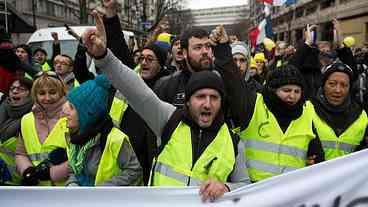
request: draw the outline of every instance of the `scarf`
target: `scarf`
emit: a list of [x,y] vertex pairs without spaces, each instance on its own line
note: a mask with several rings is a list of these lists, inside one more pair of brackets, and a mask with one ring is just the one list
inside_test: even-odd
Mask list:
[[35,118],[35,122],[38,135],[40,142],[43,143],[46,138],[49,134],[57,122],[62,116],[62,107],[65,102],[66,102],[66,98],[62,96],[62,98],[53,104],[41,105],[39,103],[35,103],[32,109],[33,114],[34,112]]
[[1,142],[3,142],[12,137],[16,136],[20,129],[20,121],[23,115],[31,111],[33,103],[31,97],[27,97],[22,105],[17,106],[13,106],[10,104],[10,100],[8,99],[3,103],[4,105],[4,110],[5,112],[4,117],[1,117],[2,123],[0,123],[0,138]]
[[88,128],[91,129],[82,134],[75,133],[70,135],[70,139],[71,143],[69,148],[70,150],[70,155],[69,164],[73,171],[81,186],[94,186],[94,179],[84,173],[87,166],[87,157],[88,153],[95,145],[100,144],[100,147],[103,149],[105,145],[107,136],[111,130],[113,126],[113,122],[109,116],[107,116],[97,122],[96,126]]
[[301,116],[303,112],[303,107],[304,101],[305,103],[303,96],[295,105],[291,106],[282,101],[276,94],[273,90],[266,87],[265,87],[262,93],[264,100],[265,103],[267,107],[273,114],[278,122],[279,125],[284,133],[287,129],[291,121],[295,120]]
[[338,136],[342,134],[360,115],[363,109],[357,103],[352,100],[350,96],[347,96],[343,103],[338,106],[331,105],[326,98],[323,89],[319,88],[318,92],[316,97],[312,100],[315,107],[315,110],[318,116],[323,120],[334,130],[336,135]]
[[22,105],[16,106],[11,105],[9,97],[6,101],[5,109],[7,114],[9,118],[14,119],[19,119],[25,114],[32,110],[31,109],[33,104],[32,100],[33,99],[29,96],[25,98],[25,102]]

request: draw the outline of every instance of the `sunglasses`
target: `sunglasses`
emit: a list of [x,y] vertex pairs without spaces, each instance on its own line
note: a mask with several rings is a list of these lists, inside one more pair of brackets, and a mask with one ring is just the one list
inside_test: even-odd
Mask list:
[[48,76],[56,79],[60,81],[62,81],[58,75],[56,75],[58,74],[52,71],[41,71],[37,73],[34,77],[34,79],[36,79],[42,76]]
[[327,71],[333,67],[334,68],[338,70],[339,71],[347,71],[352,74],[353,74],[353,70],[347,65],[343,63],[339,62],[335,63],[333,63],[329,65],[328,65],[321,69],[322,74],[326,73]]

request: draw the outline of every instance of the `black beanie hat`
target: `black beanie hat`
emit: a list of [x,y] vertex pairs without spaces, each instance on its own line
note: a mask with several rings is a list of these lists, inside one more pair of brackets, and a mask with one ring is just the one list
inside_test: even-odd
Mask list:
[[188,82],[185,89],[185,101],[188,101],[193,94],[198,90],[206,88],[210,88],[215,90],[219,92],[223,100],[224,100],[225,93],[225,89],[224,84],[219,74],[215,72],[209,71],[202,71],[198,72],[194,72]]
[[297,85],[301,87],[303,91],[305,87],[304,82],[304,78],[296,67],[292,65],[285,65],[285,66],[278,69],[276,69],[270,72],[266,81],[266,86],[267,88],[276,89],[282,86],[290,84]]
[[149,49],[149,50],[153,51],[153,52],[156,56],[158,60],[160,65],[161,65],[161,67],[165,66],[167,57],[167,51],[159,46],[152,43],[153,44],[150,44],[144,47],[142,51],[145,49]]
[[326,81],[331,74],[335,72],[342,72],[348,75],[351,83],[353,76],[353,71],[349,66],[345,64],[340,61],[336,61],[338,62],[335,62],[322,68],[322,85],[324,85]]

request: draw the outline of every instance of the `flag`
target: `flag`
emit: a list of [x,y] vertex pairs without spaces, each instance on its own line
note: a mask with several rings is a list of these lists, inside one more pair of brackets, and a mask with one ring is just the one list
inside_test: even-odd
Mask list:
[[288,6],[289,6],[296,3],[298,1],[296,0],[286,0],[285,5]]
[[259,24],[258,26],[253,28],[249,33],[249,37],[251,44],[251,45],[254,49],[256,46],[256,45],[261,44],[266,36],[266,30],[265,32],[266,24],[266,19],[263,19]]
[[273,0],[273,6],[281,6],[286,5],[284,6],[289,6],[296,3],[296,0]]
[[271,20],[271,16],[268,16],[260,22],[258,26],[250,30],[249,35],[249,39],[251,43],[251,45],[254,49],[257,45],[261,44],[266,37],[272,39],[273,39],[274,34],[272,28]]

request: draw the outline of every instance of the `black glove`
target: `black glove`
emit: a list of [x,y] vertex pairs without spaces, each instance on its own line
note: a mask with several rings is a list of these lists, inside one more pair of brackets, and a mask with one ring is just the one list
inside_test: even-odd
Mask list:
[[23,173],[23,178],[21,182],[21,185],[26,186],[34,186],[38,185],[39,181],[35,174],[35,169],[32,165],[32,167],[28,167]]
[[49,160],[46,160],[38,164],[35,168],[35,176],[40,180],[50,180],[50,168],[52,164],[51,164]]
[[68,160],[66,150],[63,148],[58,148],[49,153],[49,161],[54,165],[58,165]]

